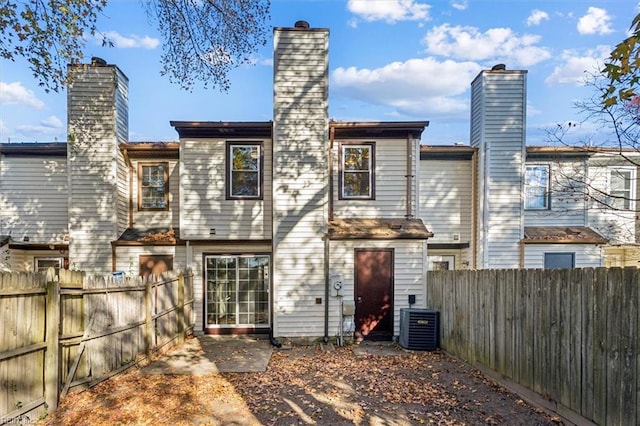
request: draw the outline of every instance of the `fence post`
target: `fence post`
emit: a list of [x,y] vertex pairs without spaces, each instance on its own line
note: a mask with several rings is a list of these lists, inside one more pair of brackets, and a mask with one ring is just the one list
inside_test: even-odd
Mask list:
[[178,295],[177,318],[178,322],[177,326],[178,336],[178,344],[184,343],[185,335],[185,322],[184,299],[184,274],[180,273],[178,277]]
[[153,321],[152,316],[152,303],[151,290],[152,288],[150,279],[146,276],[145,281],[145,326],[144,331],[145,353],[150,360],[152,349],[152,333],[153,329],[152,324]]
[[60,286],[58,281],[47,282],[46,307],[46,341],[47,345],[45,355],[44,390],[48,413],[54,412],[57,408],[59,395],[59,377],[60,371],[59,358],[59,337],[60,315]]

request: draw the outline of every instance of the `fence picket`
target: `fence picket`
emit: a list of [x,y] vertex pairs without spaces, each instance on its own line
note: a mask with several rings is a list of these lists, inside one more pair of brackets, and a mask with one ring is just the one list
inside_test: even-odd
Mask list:
[[[22,415],[38,418],[46,412],[45,401],[50,412],[56,409],[59,390],[94,384],[123,370],[133,363],[139,354],[150,353],[158,348],[145,345],[145,313],[153,308],[140,278],[118,282],[111,277],[105,278],[89,276],[83,271],[60,271],[61,282],[45,283],[45,275],[30,273],[0,273],[0,321],[5,332],[0,334],[0,420]],[[174,335],[179,330],[186,332],[193,330],[193,282],[191,270],[179,274],[175,273],[165,276],[166,297],[161,302],[164,310],[161,327],[165,345],[181,340]],[[178,312],[184,312],[183,325],[178,327]],[[182,307],[177,305],[179,290],[184,295]],[[149,335],[155,335],[155,329],[149,328]]]
[[453,354],[485,366],[538,393],[567,412],[572,411],[597,424],[640,425],[640,270],[636,268],[598,268],[567,270],[497,270],[428,272],[427,287],[431,305],[441,311],[442,347]]

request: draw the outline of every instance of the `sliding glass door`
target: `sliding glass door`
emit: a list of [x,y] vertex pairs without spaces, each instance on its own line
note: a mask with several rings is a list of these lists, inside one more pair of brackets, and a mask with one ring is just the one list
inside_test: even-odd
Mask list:
[[238,326],[260,326],[269,327],[269,317],[270,257],[266,255],[232,256],[212,256],[205,256],[206,304],[206,327]]

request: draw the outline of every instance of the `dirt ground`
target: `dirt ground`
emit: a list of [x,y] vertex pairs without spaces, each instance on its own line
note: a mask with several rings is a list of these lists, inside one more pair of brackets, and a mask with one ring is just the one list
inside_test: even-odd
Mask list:
[[188,425],[197,424],[220,425],[415,425],[426,424],[449,425],[555,425],[561,421],[533,408],[468,365],[440,351],[428,352],[412,351],[400,356],[358,355],[350,347],[326,348],[317,346],[298,346],[274,351],[266,371],[257,373],[224,373],[200,375],[149,375],[138,369],[131,369],[88,390],[73,393],[64,398],[57,412],[41,421],[40,425]]

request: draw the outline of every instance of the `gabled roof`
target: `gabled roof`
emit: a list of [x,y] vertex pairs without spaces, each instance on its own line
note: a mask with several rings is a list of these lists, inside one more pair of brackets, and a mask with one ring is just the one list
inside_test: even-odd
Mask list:
[[389,218],[385,219],[336,219],[330,220],[328,224],[329,238],[333,240],[362,239],[381,239],[385,240],[400,239],[427,239],[433,236],[432,232],[428,231],[421,219],[402,219]]
[[609,241],[591,228],[582,226],[572,226],[568,227],[556,226],[538,226],[534,227],[524,227],[524,237],[522,242],[526,244],[562,243],[567,244],[605,244]]

